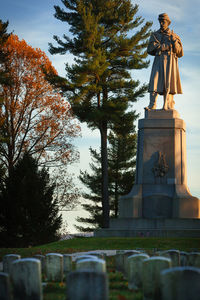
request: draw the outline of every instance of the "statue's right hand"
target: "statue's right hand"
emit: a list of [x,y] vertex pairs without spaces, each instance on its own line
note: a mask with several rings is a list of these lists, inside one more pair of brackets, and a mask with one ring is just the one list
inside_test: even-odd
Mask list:
[[171,50],[169,49],[169,45],[163,44],[162,43],[161,50],[162,52],[167,51]]

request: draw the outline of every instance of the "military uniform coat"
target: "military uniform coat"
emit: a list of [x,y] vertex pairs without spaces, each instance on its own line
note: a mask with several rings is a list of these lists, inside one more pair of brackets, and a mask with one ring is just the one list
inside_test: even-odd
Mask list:
[[159,30],[153,33],[150,38],[149,44],[147,50],[148,54],[155,56],[152,68],[149,85],[149,92],[156,92],[162,95],[167,93],[172,94],[182,94],[182,90],[178,65],[178,57],[183,57],[183,50],[181,42],[179,36],[175,34],[168,28],[167,30],[163,32]]

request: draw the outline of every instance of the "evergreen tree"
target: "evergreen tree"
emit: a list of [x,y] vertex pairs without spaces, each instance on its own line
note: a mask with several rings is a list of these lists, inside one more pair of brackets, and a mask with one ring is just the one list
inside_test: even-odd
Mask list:
[[109,177],[109,190],[110,196],[112,200],[112,216],[117,217],[118,215],[118,202],[120,196],[125,195],[129,193],[133,185],[135,178],[136,157],[137,137],[135,130],[134,122],[138,116],[135,112],[129,112],[124,114],[121,118],[121,123],[114,124],[113,128],[108,137],[109,143],[108,153]]
[[[113,217],[118,217],[118,205],[119,197],[129,193],[133,185],[135,177],[136,151],[136,139],[137,139],[133,122],[137,116],[134,112],[124,113],[124,114],[121,120],[121,124],[117,123],[112,129],[108,137],[109,142],[108,153],[108,163],[109,185],[109,192],[111,215]],[[92,231],[96,228],[101,228],[103,225],[103,220],[101,200],[101,177],[102,173],[101,168],[101,156],[99,152],[90,148],[91,158],[92,156],[92,162],[90,165],[91,173],[81,171],[79,178],[87,189],[87,191],[82,196],[89,202],[82,204],[82,207],[89,212],[90,216],[86,218],[78,216],[77,221],[85,224],[87,226],[75,226],[78,230],[87,232]]]
[[140,17],[136,16],[138,9],[137,5],[133,6],[130,0],[61,0],[66,9],[55,6],[55,17],[60,20],[68,23],[73,37],[68,34],[63,36],[63,40],[56,36],[54,38],[58,44],[57,48],[50,43],[50,50],[51,54],[71,52],[75,57],[74,65],[66,64],[66,79],[54,76],[50,79],[56,84],[62,87],[72,105],[72,108],[82,122],[86,122],[91,129],[98,128],[101,136],[101,156],[102,182],[101,186],[102,192],[103,227],[109,227],[108,172],[107,145],[107,139],[108,131],[114,122],[120,122],[125,108],[128,107],[127,103],[132,103],[144,95],[146,88],[145,84],[141,86],[138,80],[132,80],[130,70],[146,68],[149,63],[146,59],[147,55],[146,49],[147,45],[147,40],[150,34],[150,22],[143,24],[144,20]]
[[[0,65],[3,64],[7,61],[8,57],[8,52],[5,52],[5,50],[3,47],[5,44],[7,40],[10,35],[11,34],[7,33],[8,21],[6,22],[2,22],[4,21],[0,20]],[[2,85],[8,84],[10,83],[10,79],[7,74],[7,70],[5,69],[1,70],[0,71],[0,91]]]
[[38,245],[56,240],[58,230],[61,226],[62,220],[59,211],[57,200],[53,200],[54,185],[50,184],[50,179],[47,171],[44,167],[41,171],[38,167],[37,161],[27,153],[25,153],[22,159],[20,159],[10,172],[9,176],[5,181],[5,185],[1,187],[2,189],[0,197],[1,212],[0,213],[0,245],[6,247],[26,247],[30,245]]

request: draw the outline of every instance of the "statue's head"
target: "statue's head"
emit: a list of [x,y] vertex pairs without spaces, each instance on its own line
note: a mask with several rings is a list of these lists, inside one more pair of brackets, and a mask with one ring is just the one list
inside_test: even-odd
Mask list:
[[160,26],[162,30],[166,30],[171,23],[171,21],[169,17],[166,13],[161,13],[163,14],[159,14],[158,19],[160,23]]

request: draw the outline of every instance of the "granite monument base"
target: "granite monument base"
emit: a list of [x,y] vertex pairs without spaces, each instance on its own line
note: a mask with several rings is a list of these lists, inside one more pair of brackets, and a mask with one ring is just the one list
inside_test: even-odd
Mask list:
[[186,141],[185,124],[176,110],[170,109],[166,110],[153,110],[145,111],[145,118],[139,120],[138,127],[138,135],[135,184],[129,194],[120,198],[119,203],[119,218],[111,221],[109,229],[96,230],[95,236],[121,236],[125,237],[132,236],[178,237],[200,237],[200,200],[196,197],[192,196],[187,185]]
[[185,238],[190,237],[200,237],[200,219],[176,218],[171,219],[165,218],[146,218],[148,219],[142,218],[120,218],[116,219],[110,219],[110,228],[106,229],[100,229],[95,231],[94,236],[97,237],[181,237]]

